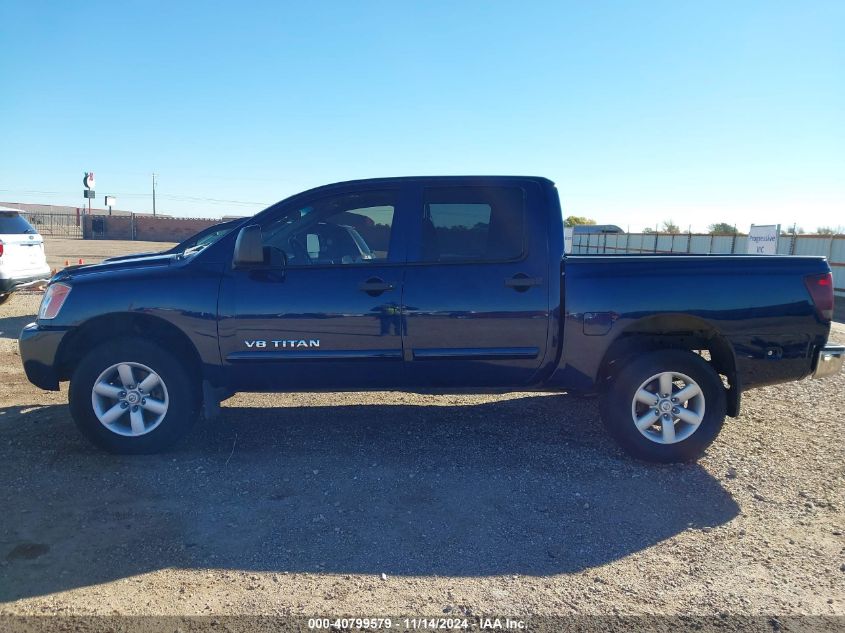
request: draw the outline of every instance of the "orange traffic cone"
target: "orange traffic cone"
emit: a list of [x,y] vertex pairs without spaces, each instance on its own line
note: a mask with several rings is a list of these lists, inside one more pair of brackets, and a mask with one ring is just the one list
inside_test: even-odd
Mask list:
[[79,265],[83,265],[84,263],[84,259],[80,258],[79,257],[78,263]]

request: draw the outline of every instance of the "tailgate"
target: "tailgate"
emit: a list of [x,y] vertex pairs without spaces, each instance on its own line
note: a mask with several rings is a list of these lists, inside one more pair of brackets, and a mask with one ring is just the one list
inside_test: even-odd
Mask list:
[[46,259],[43,244],[43,239],[40,235],[24,234],[0,235],[0,241],[3,245],[2,266],[4,276],[13,277],[30,273],[36,273],[44,269],[46,265]]

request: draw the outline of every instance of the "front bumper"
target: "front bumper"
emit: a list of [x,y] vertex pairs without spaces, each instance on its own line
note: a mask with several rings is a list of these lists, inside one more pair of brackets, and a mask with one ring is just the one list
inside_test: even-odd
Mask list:
[[36,323],[30,323],[22,329],[19,339],[19,348],[24,370],[29,381],[42,389],[56,391],[59,387],[59,379],[57,369],[58,351],[62,341],[68,330],[64,328],[42,328]]
[[30,285],[39,282],[48,282],[52,274],[48,268],[45,273],[32,274],[21,277],[4,278],[0,278],[0,293],[4,293],[12,291],[22,286]]
[[845,346],[837,345],[827,345],[819,351],[814,366],[814,370],[812,376],[814,378],[822,378],[838,374],[845,363]]

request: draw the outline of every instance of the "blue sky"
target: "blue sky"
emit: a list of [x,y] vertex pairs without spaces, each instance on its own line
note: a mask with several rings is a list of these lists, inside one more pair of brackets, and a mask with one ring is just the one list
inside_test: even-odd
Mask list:
[[9,0],[0,4],[0,133],[0,200],[81,205],[82,171],[96,171],[98,203],[104,194],[117,194],[120,209],[150,211],[150,172],[157,172],[159,212],[214,217],[226,214],[247,215],[302,189],[338,180],[391,175],[505,173],[544,175],[557,182],[565,212],[637,230],[670,218],[683,228],[703,229],[712,222],[793,224],[812,230],[821,225],[845,225],[845,1],[639,2],[394,2],[29,2]]

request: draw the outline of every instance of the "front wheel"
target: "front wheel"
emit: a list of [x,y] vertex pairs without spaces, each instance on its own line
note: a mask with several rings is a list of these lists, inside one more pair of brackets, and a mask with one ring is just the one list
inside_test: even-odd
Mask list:
[[199,410],[198,386],[190,378],[185,366],[167,351],[151,343],[137,339],[127,339],[119,341],[110,341],[94,349],[80,362],[71,379],[69,394],[70,408],[73,419],[82,434],[100,448],[116,453],[136,454],[157,452],[173,444],[188,431],[198,416]]
[[614,377],[601,405],[602,419],[609,432],[629,454],[641,459],[663,463],[692,461],[700,457],[721,431],[726,413],[726,400],[725,391],[718,373],[701,357],[691,352],[679,350],[664,350],[647,353],[628,362]]

